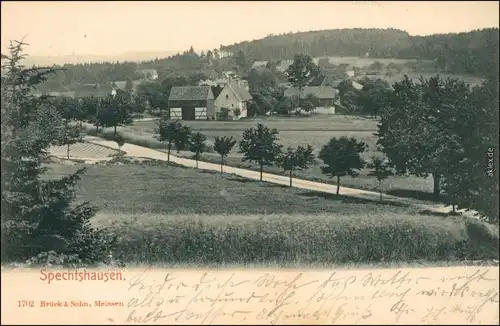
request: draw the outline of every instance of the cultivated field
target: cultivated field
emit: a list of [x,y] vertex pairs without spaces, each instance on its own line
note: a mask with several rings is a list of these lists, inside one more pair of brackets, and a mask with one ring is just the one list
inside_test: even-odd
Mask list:
[[[101,209],[94,221],[95,226],[108,228],[118,236],[119,246],[114,255],[128,262],[138,264],[273,264],[278,266],[305,263],[344,263],[409,262],[465,259],[485,259],[498,257],[498,230],[479,221],[450,216],[426,215],[404,205],[384,204],[267,184],[231,176],[172,166],[165,163],[118,165],[89,165],[77,193],[78,200],[90,200]],[[61,176],[80,167],[51,164],[47,177]]]

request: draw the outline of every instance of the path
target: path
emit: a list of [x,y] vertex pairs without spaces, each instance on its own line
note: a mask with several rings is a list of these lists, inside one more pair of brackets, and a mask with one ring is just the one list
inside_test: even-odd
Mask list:
[[[167,154],[156,150],[132,144],[127,143],[122,146],[121,150],[127,153],[125,156],[131,157],[146,158],[167,161]],[[414,199],[398,197],[385,194],[383,196],[384,201],[400,203],[421,207],[424,210],[428,210],[443,213],[451,212],[451,207],[447,207],[441,204],[428,203]],[[323,192],[332,194],[336,194],[336,185],[332,185],[295,178],[292,178],[293,187],[309,190]],[[380,194],[376,192],[340,186],[340,195],[350,196],[374,201],[378,201]],[[227,166],[223,166],[223,172],[238,175],[247,178],[256,180],[260,180],[260,173],[255,171]],[[277,184],[289,185],[289,178],[285,176],[275,175],[276,174],[263,173],[263,181],[269,182]],[[170,154],[170,161],[185,166],[192,167],[196,167],[196,160],[183,158]],[[93,143],[111,147],[112,148],[116,147],[116,143],[112,141],[108,141],[97,137],[87,136],[85,140]],[[220,165],[207,162],[199,161],[199,169],[216,171],[220,171]],[[458,212],[471,217],[475,216],[470,212],[466,212],[462,210]]]

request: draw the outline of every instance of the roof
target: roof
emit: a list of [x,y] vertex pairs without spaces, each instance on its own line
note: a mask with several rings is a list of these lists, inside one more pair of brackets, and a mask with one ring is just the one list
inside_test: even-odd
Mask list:
[[[335,89],[329,86],[307,86],[302,89],[300,96],[301,100],[307,97],[306,96],[311,94],[315,96],[320,99],[331,99],[336,98],[339,92]],[[288,97],[297,96],[299,91],[297,87],[291,87],[286,90],[284,95]]]
[[175,100],[179,101],[180,100],[203,100],[214,99],[214,97],[210,86],[176,86],[172,87],[169,98],[169,101]]
[[351,80],[351,83],[354,88],[358,90],[362,90],[363,89],[363,85],[353,80]]
[[218,74],[215,70],[211,70],[209,71],[204,71],[205,75],[206,75],[208,80],[214,80],[218,78],[219,76],[219,72]]
[[266,67],[268,63],[268,61],[255,61],[252,66],[252,68],[255,68]]
[[243,102],[248,101],[254,99],[245,87],[241,86],[236,82],[232,81],[225,86],[230,88],[233,92],[235,94],[239,101]]

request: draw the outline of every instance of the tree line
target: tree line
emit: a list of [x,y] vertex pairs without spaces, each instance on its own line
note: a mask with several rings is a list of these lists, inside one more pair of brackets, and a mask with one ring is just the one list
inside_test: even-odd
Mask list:
[[208,51],[197,54],[192,47],[187,51],[164,58],[140,62],[104,62],[58,65],[52,67],[54,73],[48,76],[46,82],[37,86],[41,92],[76,90],[80,88],[82,84],[109,84],[115,81],[124,81],[128,79],[138,80],[143,77],[140,73],[140,69],[155,69],[158,73],[160,82],[169,77],[182,76],[187,77],[201,73],[209,73],[213,71],[220,73],[224,69],[230,69],[234,67],[234,62],[220,58],[218,49]]

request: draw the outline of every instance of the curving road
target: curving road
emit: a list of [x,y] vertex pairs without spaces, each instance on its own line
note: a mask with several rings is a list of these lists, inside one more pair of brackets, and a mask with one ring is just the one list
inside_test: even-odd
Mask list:
[[[156,150],[132,144],[125,143],[122,147],[122,151],[127,152],[125,156],[132,157],[153,159],[167,161],[167,154]],[[385,194],[383,196],[384,201],[396,202],[420,207],[424,210],[428,210],[443,213],[451,212],[451,207],[444,206],[443,204],[438,204],[428,203],[414,199],[398,197]],[[293,187],[309,190],[335,194],[336,192],[336,185],[332,185],[295,178],[293,178]],[[379,193],[370,191],[340,186],[340,194],[348,196],[376,201],[379,201]],[[260,173],[255,171],[227,166],[223,166],[223,172],[237,175],[247,178],[256,180],[260,180]],[[263,181],[269,182],[277,184],[289,185],[289,178],[285,176],[263,173]],[[113,148],[117,147],[116,143],[112,141],[108,141],[97,137],[88,136],[84,139],[89,142]],[[170,161],[185,166],[192,167],[196,167],[196,161],[191,159],[182,158],[171,154]],[[198,169],[220,171],[220,165],[207,162],[199,161]],[[474,217],[473,212],[467,212],[464,210],[459,210],[462,214],[470,217]]]

